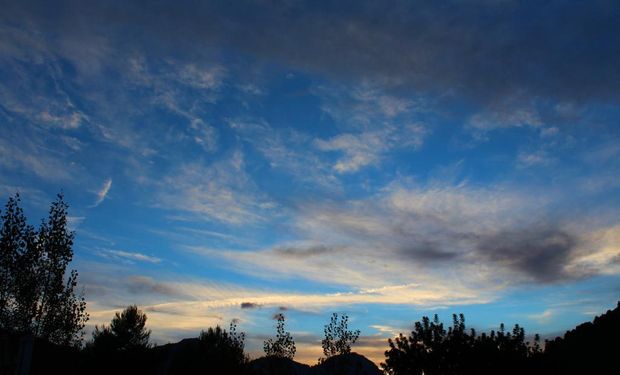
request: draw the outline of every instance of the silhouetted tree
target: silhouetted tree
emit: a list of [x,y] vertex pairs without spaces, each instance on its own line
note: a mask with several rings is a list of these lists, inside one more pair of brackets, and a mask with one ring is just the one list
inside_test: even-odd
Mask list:
[[82,338],[82,330],[88,318],[84,297],[76,294],[78,272],[72,269],[67,276],[67,268],[73,257],[72,249],[74,233],[68,230],[67,215],[68,206],[61,195],[51,204],[48,220],[42,222],[38,230],[27,224],[23,211],[19,206],[20,198],[18,193],[7,201],[4,212],[0,217],[0,327],[19,332],[30,333],[56,344],[69,345],[80,345]]
[[235,322],[231,322],[228,332],[218,326],[214,328],[208,328],[207,331],[202,331],[199,337],[203,350],[203,354],[206,358],[209,365],[227,373],[235,373],[235,369],[239,370],[246,364],[248,360],[246,355],[244,354],[245,336],[244,332],[238,333]]
[[148,317],[134,305],[128,307],[120,313],[116,313],[109,327],[103,326],[100,328],[96,325],[93,335],[93,341],[89,346],[96,350],[109,350],[126,351],[140,349],[145,349],[149,347],[149,339],[151,331],[146,329],[145,324]]
[[348,316],[344,313],[339,320],[337,313],[333,313],[329,324],[324,326],[324,338],[321,343],[322,343],[323,353],[325,358],[319,358],[320,363],[326,359],[336,355],[351,353],[351,346],[355,343],[359,336],[360,330],[352,331],[348,329]]
[[540,353],[539,343],[532,345],[524,341],[525,334],[523,328],[516,324],[512,332],[506,332],[503,323],[497,333],[493,331],[488,335],[484,333],[477,337],[475,330],[466,331],[464,314],[453,315],[453,326],[446,330],[436,314],[432,321],[427,317],[423,317],[422,322],[416,322],[413,330],[409,336],[400,335],[394,339],[388,339],[389,350],[385,351],[386,361],[380,365],[389,374],[421,374],[430,375],[453,374],[514,374],[531,373],[533,364],[529,359]]
[[276,330],[276,336],[275,340],[271,339],[264,341],[264,351],[267,356],[272,356],[292,359],[294,356],[296,351],[296,347],[293,339],[290,333],[284,330],[284,326],[285,318],[283,314],[277,314],[276,317],[277,321]]
[[618,354],[620,331],[620,302],[618,302],[617,307],[599,316],[595,317],[593,321],[580,324],[576,328],[566,332],[562,338],[558,337],[546,342],[544,355],[542,357],[543,367],[546,373],[555,374],[620,374],[620,364],[618,360]]

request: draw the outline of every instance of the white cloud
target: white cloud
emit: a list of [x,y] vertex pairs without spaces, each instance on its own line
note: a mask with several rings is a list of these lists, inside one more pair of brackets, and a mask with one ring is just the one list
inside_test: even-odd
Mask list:
[[273,205],[271,201],[263,196],[253,184],[244,169],[243,152],[235,151],[225,159],[206,165],[199,163],[190,163],[177,167],[177,173],[165,177],[159,185],[160,191],[157,196],[158,200],[157,206],[169,209],[176,209],[190,212],[198,215],[203,218],[207,218],[229,224],[237,225],[255,222],[263,220],[263,213],[270,212]]
[[221,84],[226,72],[224,68],[220,66],[213,66],[203,67],[192,64],[187,64],[181,66],[177,72],[177,76],[180,81],[186,85],[201,89],[213,90],[219,88]]
[[306,146],[312,141],[312,137],[293,129],[273,129],[266,121],[259,119],[228,119],[229,126],[236,131],[244,141],[250,144],[268,161],[271,168],[284,171],[309,186],[331,189],[337,189],[339,183],[333,174],[329,164],[324,161],[311,149]]
[[97,197],[95,201],[91,207],[92,208],[96,207],[103,202],[103,201],[107,196],[111,188],[112,184],[112,179],[108,178],[104,183],[98,192],[96,193]]
[[409,124],[408,125],[396,127],[392,126],[386,126],[378,130],[359,133],[343,133],[326,140],[320,139],[315,139],[315,145],[319,150],[328,152],[339,151],[345,156],[341,158],[332,166],[339,173],[348,173],[355,172],[366,166],[378,164],[385,153],[396,148],[409,148],[416,149],[422,145],[424,138],[428,132],[421,124]]
[[[56,181],[63,180],[71,180],[73,169],[71,165],[67,165],[63,158],[56,153],[49,150],[29,138],[21,138],[17,141],[12,141],[9,132],[3,134],[7,138],[0,138],[0,165],[8,169],[28,172],[46,180]],[[24,135],[19,133],[18,137]]]
[[521,152],[518,154],[517,161],[518,166],[523,168],[539,166],[544,166],[550,164],[552,160],[547,154],[547,153],[541,150],[538,150],[533,152]]
[[415,149],[421,147],[426,136],[429,132],[428,128],[420,123],[416,118],[418,114],[424,111],[423,105],[419,101],[392,96],[368,85],[362,85],[352,88],[332,88],[320,87],[316,92],[323,100],[322,110],[331,116],[336,123],[337,129],[345,129],[342,133],[327,139],[315,139],[315,145],[319,150],[329,152],[337,151],[344,155],[333,164],[333,169],[338,173],[350,173],[358,171],[362,168],[371,165],[378,165],[385,154],[391,150],[408,148]]
[[502,128],[531,126],[536,127],[543,126],[543,122],[535,109],[529,108],[518,108],[516,109],[508,106],[508,109],[495,110],[491,110],[476,114],[471,117],[468,122],[468,126],[475,129],[485,131]]
[[527,318],[535,321],[539,323],[539,324],[543,324],[547,323],[555,316],[555,312],[551,309],[547,309],[541,313],[527,315]]
[[384,135],[380,133],[364,133],[359,135],[347,134],[342,134],[327,140],[316,140],[316,145],[319,150],[326,151],[340,151],[344,153],[345,157],[339,160],[333,167],[337,172],[341,173],[354,172],[365,166],[376,163],[379,159],[379,155],[386,147]]
[[122,259],[130,261],[136,261],[150,263],[155,264],[160,263],[163,259],[149,255],[137,252],[131,252],[119,250],[113,250],[108,249],[99,251],[99,255],[110,258],[115,258]]

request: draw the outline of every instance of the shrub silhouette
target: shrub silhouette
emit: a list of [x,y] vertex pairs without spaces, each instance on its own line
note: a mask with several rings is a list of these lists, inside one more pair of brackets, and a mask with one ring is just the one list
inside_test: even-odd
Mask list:
[[78,274],[76,270],[71,270],[66,277],[67,267],[72,260],[74,232],[69,231],[67,218],[68,208],[61,193],[51,205],[48,219],[42,222],[38,230],[28,224],[20,205],[20,198],[17,194],[9,198],[0,219],[0,328],[16,332],[29,333],[55,344],[79,346],[82,342],[83,334],[82,330],[88,318],[85,299],[75,292]]
[[338,319],[338,313],[333,313],[329,324],[325,325],[324,330],[324,338],[321,342],[325,358],[320,358],[318,363],[322,363],[326,359],[336,355],[351,353],[351,346],[355,343],[359,336],[360,330],[352,331],[348,329],[348,317],[345,313]]
[[446,330],[436,314],[432,322],[426,315],[421,322],[416,322],[413,330],[409,336],[400,335],[393,340],[388,340],[389,349],[385,353],[386,361],[380,365],[389,374],[424,374],[428,375],[449,374],[516,374],[529,373],[533,370],[534,362],[529,360],[541,354],[537,341],[534,345],[524,342],[525,332],[519,325],[515,325],[512,331],[507,333],[502,323],[498,332],[493,331],[488,335],[484,333],[477,337],[475,330],[466,331],[464,314],[453,315],[453,326]]
[[277,321],[276,330],[276,336],[275,340],[269,339],[264,342],[264,351],[268,357],[269,356],[292,359],[294,356],[296,351],[296,347],[293,339],[290,333],[284,330],[284,326],[285,318],[283,314],[277,314],[276,317]]

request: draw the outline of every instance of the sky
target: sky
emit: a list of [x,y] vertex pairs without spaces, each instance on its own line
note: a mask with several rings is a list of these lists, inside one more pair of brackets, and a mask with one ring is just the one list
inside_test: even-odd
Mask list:
[[298,347],[296,360],[313,364],[320,357],[323,328],[333,312],[349,315],[349,328],[362,330],[354,350],[380,362],[389,337],[408,332],[421,316],[436,314],[448,323],[453,313],[465,313],[467,326],[486,331],[519,323],[531,334],[553,337],[615,306],[620,296],[620,7],[617,1],[517,1],[507,0],[403,1],[158,1],[1,1],[0,10],[0,195],[3,202],[19,191],[24,209],[33,225],[43,218],[57,193],[62,192],[70,206],[70,224],[76,235],[72,267],[78,270],[90,317],[87,329],[110,321],[115,312],[135,303],[147,313],[153,341],[161,344],[199,335],[200,330],[234,321],[247,333],[246,348],[253,358],[261,356],[263,340],[275,334],[274,314],[282,313]]

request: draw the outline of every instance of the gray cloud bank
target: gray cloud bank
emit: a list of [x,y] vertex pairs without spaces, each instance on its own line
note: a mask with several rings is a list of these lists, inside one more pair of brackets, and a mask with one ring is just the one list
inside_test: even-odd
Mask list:
[[[353,1],[325,2],[284,1],[204,2],[101,2],[61,1],[52,3],[40,1],[3,2],[3,23],[41,33],[57,44],[58,50],[81,61],[78,65],[93,67],[112,49],[133,50],[137,48],[156,54],[182,53],[195,57],[222,48],[257,57],[262,61],[272,61],[334,77],[357,80],[369,80],[398,89],[432,92],[448,96],[462,94],[478,103],[495,104],[540,98],[571,102],[595,100],[618,102],[620,90],[620,25],[617,21],[620,11],[618,1],[564,2],[462,0],[458,1],[394,2]],[[10,51],[10,44],[3,43],[3,53]]]

